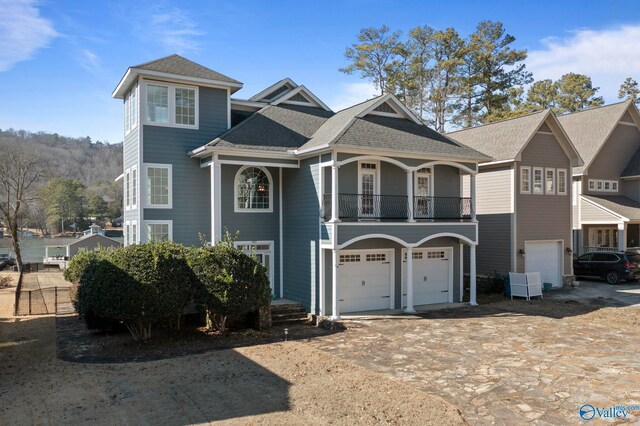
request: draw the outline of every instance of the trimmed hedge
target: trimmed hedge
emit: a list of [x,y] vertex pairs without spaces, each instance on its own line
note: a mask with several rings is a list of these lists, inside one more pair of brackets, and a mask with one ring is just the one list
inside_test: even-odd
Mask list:
[[117,323],[124,323],[135,340],[148,340],[153,325],[164,321],[179,328],[182,313],[190,302],[196,302],[205,308],[210,328],[215,324],[224,333],[227,319],[230,315],[243,315],[269,305],[271,293],[266,270],[255,258],[247,256],[227,242],[215,247],[187,248],[174,242],[155,242],[93,252],[82,252],[73,257],[64,275],[66,279],[75,283],[76,291],[73,300],[77,312],[83,317],[89,328],[105,328]]

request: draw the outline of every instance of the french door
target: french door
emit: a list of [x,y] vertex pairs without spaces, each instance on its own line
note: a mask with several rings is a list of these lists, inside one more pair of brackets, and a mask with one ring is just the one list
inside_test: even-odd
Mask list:
[[379,201],[377,195],[379,194],[378,181],[378,163],[360,163],[359,178],[360,195],[358,198],[358,204],[359,216],[365,218],[372,218],[379,217]]
[[431,174],[429,169],[420,169],[415,173],[414,190],[415,202],[414,206],[415,210],[414,216],[420,218],[434,218],[434,211],[433,200],[431,196]]

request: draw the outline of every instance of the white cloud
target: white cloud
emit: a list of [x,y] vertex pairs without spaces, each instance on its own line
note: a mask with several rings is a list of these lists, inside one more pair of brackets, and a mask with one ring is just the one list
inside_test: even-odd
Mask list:
[[101,67],[101,62],[99,57],[93,52],[88,49],[83,49],[80,53],[79,59],[78,59],[81,66],[88,71],[92,72],[96,72],[100,71]]
[[166,49],[172,52],[183,54],[198,51],[200,45],[196,38],[205,34],[198,30],[196,23],[181,10],[176,7],[160,11],[151,15],[149,26],[142,30],[148,32],[145,37],[156,43],[158,42],[163,45]]
[[526,63],[536,80],[551,78],[556,79],[569,72],[581,73],[590,76],[594,85],[600,87],[599,94],[605,97],[607,103],[617,102],[617,92],[620,85],[626,77],[630,76],[640,81],[640,56],[637,42],[640,38],[640,24],[637,25],[628,25],[602,30],[581,29],[573,31],[565,38],[553,37],[542,40],[543,49],[530,51]]
[[340,84],[339,93],[334,96],[329,102],[328,104],[332,109],[334,111],[339,111],[379,95],[379,92],[372,83],[366,82],[361,82],[357,83],[344,83]]
[[41,17],[35,0],[0,0],[0,72],[10,69],[14,64],[31,58],[37,50],[46,47],[51,39],[57,35],[50,21]]

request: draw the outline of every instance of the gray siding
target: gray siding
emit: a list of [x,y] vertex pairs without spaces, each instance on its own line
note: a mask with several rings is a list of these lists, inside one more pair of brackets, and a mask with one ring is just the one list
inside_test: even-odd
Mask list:
[[434,184],[433,182],[434,190],[434,196],[439,197],[461,197],[460,186],[460,176],[459,169],[451,166],[443,165],[438,165],[434,167],[433,174]]
[[272,178],[272,184],[271,191],[273,212],[256,213],[250,212],[234,212],[235,201],[234,196],[234,190],[236,174],[242,166],[230,165],[221,165],[221,185],[223,189],[221,199],[221,212],[222,232],[228,231],[233,235],[237,234],[237,241],[251,242],[256,241],[273,241],[274,259],[274,282],[272,283],[276,296],[279,297],[280,270],[279,265],[280,242],[279,237],[279,169],[271,167],[267,168]]
[[620,187],[622,195],[637,201],[640,201],[640,179],[633,179],[629,180],[624,180],[620,181]]
[[[479,226],[479,243],[476,249],[476,270],[478,275],[488,275],[496,272],[503,275],[511,271],[512,251],[512,226],[513,214],[506,213],[504,214],[491,214],[478,216]],[[464,264],[465,272],[469,274],[469,251],[467,247],[465,250],[465,259]]]
[[[624,170],[628,163],[640,145],[640,131],[634,126],[618,125],[614,130],[609,138],[587,170],[588,178],[593,179],[618,179]],[[588,192],[588,186],[584,189]]]
[[120,242],[104,236],[100,235],[94,235],[82,239],[69,245],[69,256],[72,257],[80,251],[86,250],[88,251],[92,251],[110,247],[120,247],[123,245]]
[[[200,87],[199,92],[199,107],[200,113],[198,130],[145,125],[143,129],[143,162],[150,163],[172,164],[173,168],[173,209],[154,209],[146,208],[144,212],[144,220],[173,220],[173,240],[188,245],[200,245],[198,234],[202,234],[210,241],[211,222],[210,169],[201,169],[198,160],[193,160],[187,157],[187,152],[205,144],[227,129],[227,91]],[[140,173],[144,184],[144,169]]]
[[[138,164],[139,157],[138,153],[139,145],[139,138],[138,136],[139,128],[137,127],[131,131],[124,137],[123,150],[123,167],[124,167],[123,171]],[[126,188],[124,187],[126,184],[126,179],[124,176],[120,183],[123,187],[123,215],[124,221],[138,220],[138,208],[134,210],[126,210]],[[138,167],[137,175],[138,193],[140,193],[139,184],[141,182],[140,175],[140,167]],[[137,201],[137,207],[140,206],[140,201]],[[138,230],[140,226],[138,223]]]
[[461,235],[466,237],[473,241],[476,239],[476,225],[472,223],[448,223],[444,224],[428,223],[419,223],[406,225],[400,224],[351,224],[343,223],[338,225],[338,245],[343,244],[354,238],[370,234],[383,234],[397,237],[407,243],[413,244],[429,236],[444,233],[451,233]]
[[[519,185],[516,191],[516,245],[515,250],[524,250],[524,242],[530,240],[564,240],[564,247],[570,247],[572,239],[571,194],[571,179],[567,177],[567,195],[548,195],[520,194]],[[569,177],[571,173],[570,160],[553,135],[536,134],[532,140],[523,151],[521,163],[517,164],[519,172],[519,166],[532,166],[562,168],[566,169]],[[525,259],[521,256],[516,256],[516,272],[523,272],[525,267]],[[564,274],[571,274],[572,264],[565,257],[564,266]]]
[[300,169],[283,169],[283,199],[284,273],[286,278],[284,285],[284,297],[301,302],[307,310],[311,309],[312,301],[317,307],[318,297],[317,291],[319,236],[319,212],[320,208],[317,191],[319,185],[318,157],[302,160]]
[[392,164],[384,162],[380,162],[380,195],[388,195],[407,196],[406,181],[406,171]]

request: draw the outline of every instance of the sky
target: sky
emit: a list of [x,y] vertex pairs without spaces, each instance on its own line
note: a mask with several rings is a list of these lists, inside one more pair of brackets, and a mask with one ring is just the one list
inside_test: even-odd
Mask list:
[[360,28],[385,25],[405,33],[417,26],[429,25],[437,29],[452,27],[464,36],[472,32],[478,22],[488,19],[504,23],[506,31],[516,37],[513,47],[528,50],[527,67],[536,80],[559,77],[568,71],[590,75],[607,103],[616,103],[618,86],[628,75],[640,81],[640,11],[637,1],[594,0],[546,2],[534,1],[414,1],[370,0],[274,1],[252,0],[233,1],[97,0],[86,1],[24,0],[0,0],[0,130],[9,128],[53,132],[63,135],[117,143],[123,139],[123,108],[121,100],[112,99],[111,93],[128,67],[175,53],[243,82],[245,87],[234,96],[247,98],[286,76],[305,85],[333,109],[338,110],[376,95],[375,88],[357,76],[340,73],[338,69],[345,66],[344,50],[355,42]]

